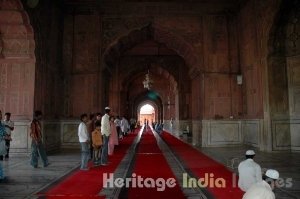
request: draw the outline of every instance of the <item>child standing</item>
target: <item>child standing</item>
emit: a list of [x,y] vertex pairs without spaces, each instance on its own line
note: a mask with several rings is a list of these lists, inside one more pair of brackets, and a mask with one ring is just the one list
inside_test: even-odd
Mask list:
[[93,151],[94,149],[93,157],[94,165],[99,165],[101,160],[100,157],[102,145],[102,135],[100,129],[101,131],[101,124],[98,120],[96,123],[95,121],[95,129],[92,133],[92,141]]

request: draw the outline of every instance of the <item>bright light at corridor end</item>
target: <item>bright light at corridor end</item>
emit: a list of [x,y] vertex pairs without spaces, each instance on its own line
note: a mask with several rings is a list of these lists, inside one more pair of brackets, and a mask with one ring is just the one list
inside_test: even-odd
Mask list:
[[140,110],[140,114],[152,114],[154,111],[154,107],[152,105],[148,104],[147,104],[143,106],[142,106]]

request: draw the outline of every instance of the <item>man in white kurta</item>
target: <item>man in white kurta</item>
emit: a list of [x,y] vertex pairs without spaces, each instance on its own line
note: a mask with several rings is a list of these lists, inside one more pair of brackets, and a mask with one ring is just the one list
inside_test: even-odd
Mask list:
[[87,120],[88,119],[87,114],[82,114],[80,120],[81,118],[81,122],[79,125],[78,130],[78,134],[79,140],[81,147],[81,165],[80,169],[83,170],[89,170],[87,164],[88,164],[89,154],[89,142],[90,140],[86,124]]
[[109,137],[111,132],[110,128],[110,124],[109,117],[110,109],[111,108],[107,107],[105,109],[105,115],[102,117],[101,122],[101,131],[103,138],[103,147],[101,157],[101,165],[105,166],[106,165],[108,164],[108,145]]
[[[267,179],[257,183],[251,186],[244,195],[243,198],[244,199],[275,199],[275,195],[272,190],[274,186],[275,182],[279,177],[279,175],[278,171],[270,169],[268,171],[267,169],[266,175]],[[270,184],[269,185],[266,181],[270,182]]]
[[253,150],[250,150],[246,151],[246,160],[242,161],[239,165],[238,167],[239,177],[238,185],[241,190],[245,192],[254,184],[262,181],[262,175],[261,168],[253,159],[255,155],[255,153]]

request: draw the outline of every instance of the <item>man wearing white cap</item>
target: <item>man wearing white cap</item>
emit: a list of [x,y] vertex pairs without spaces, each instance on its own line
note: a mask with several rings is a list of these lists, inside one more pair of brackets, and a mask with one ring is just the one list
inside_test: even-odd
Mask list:
[[110,109],[109,107],[105,107],[105,115],[102,117],[101,122],[101,133],[103,137],[103,147],[101,155],[101,165],[105,166],[106,165],[108,164],[108,143],[111,130],[110,129],[110,124],[109,117],[110,119],[109,112],[110,114]]
[[246,160],[242,161],[239,165],[238,167],[239,177],[238,185],[241,190],[245,192],[254,184],[262,181],[262,175],[261,168],[253,159],[255,155],[255,152],[252,150],[247,150],[245,156],[246,154]]
[[260,182],[255,184],[249,188],[245,194],[244,193],[243,199],[275,199],[275,195],[272,190],[274,189],[276,180],[279,178],[279,172],[275,170],[271,169],[268,169],[264,177],[264,180]]

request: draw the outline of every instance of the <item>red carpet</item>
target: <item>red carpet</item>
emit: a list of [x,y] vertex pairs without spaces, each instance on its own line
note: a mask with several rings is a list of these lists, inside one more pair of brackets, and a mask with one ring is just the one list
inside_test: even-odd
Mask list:
[[[175,153],[185,165],[193,174],[197,176],[197,179],[204,177],[205,173],[212,174],[214,175],[210,179],[216,180],[217,178],[221,178],[225,179],[226,187],[224,188],[208,187],[207,190],[217,199],[242,199],[243,193],[237,186],[238,179],[233,180],[233,173],[229,170],[223,165],[215,161],[194,148],[188,144],[183,142],[167,132],[164,132],[160,135],[163,139]],[[236,186],[234,188],[234,182],[236,182]]]
[[[115,151],[113,156],[109,156],[109,160],[110,164],[106,166],[91,167],[89,171],[83,171],[77,170],[70,176],[65,179],[60,183],[56,185],[49,190],[49,189],[45,192],[38,193],[38,196],[42,196],[48,198],[68,198],[72,199],[81,198],[106,198],[104,197],[97,196],[100,191],[102,190],[103,186],[103,173],[113,173],[116,168],[125,155],[128,149],[132,144],[134,139],[139,131],[137,129],[134,133],[130,134],[120,141],[119,146],[115,147]],[[90,167],[93,165],[90,161],[89,166]]]
[[[158,178],[162,178],[165,180],[172,178],[176,179],[174,175],[162,153],[157,144],[156,139],[149,128],[148,131],[144,132],[141,139],[137,153],[133,171],[137,175],[135,176],[140,176],[144,179],[149,178],[154,179],[155,182]],[[179,182],[175,182],[177,186],[173,187],[165,187],[164,191],[158,191],[157,188],[164,188],[161,186],[157,186],[153,188],[129,188],[128,193],[128,199],[136,199],[140,198],[147,199],[159,198],[166,199],[178,199],[185,198],[179,186]]]

